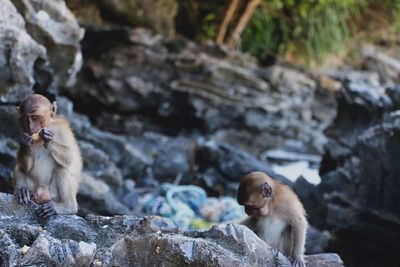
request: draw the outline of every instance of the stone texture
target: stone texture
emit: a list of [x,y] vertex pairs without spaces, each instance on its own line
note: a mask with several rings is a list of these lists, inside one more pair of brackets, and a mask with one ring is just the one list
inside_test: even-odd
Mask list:
[[[51,77],[47,77],[53,81],[48,81],[53,88],[72,86],[75,82],[76,73],[80,70],[82,63],[82,56],[79,42],[83,37],[84,31],[79,26],[77,21],[71,12],[66,6],[65,1],[61,0],[12,0],[25,19],[27,31],[37,42],[45,46],[49,62],[49,66],[41,65],[42,71],[47,71]],[[46,90],[49,88],[40,88]]]
[[[17,204],[13,196],[0,193],[0,262],[8,266],[34,265],[43,266],[129,266],[133,265],[144,266],[230,266],[290,266],[289,260],[261,240],[247,227],[235,224],[227,224],[217,225],[206,231],[184,231],[178,228],[169,220],[155,216],[140,218],[129,216],[104,217],[91,215],[85,219],[75,216],[57,215],[46,221],[40,221],[33,214],[32,207],[23,207]],[[334,254],[319,254],[307,256],[308,266],[326,266],[339,267],[343,266],[339,257]],[[20,238],[26,235],[25,231],[33,233],[28,241]],[[24,251],[23,246],[29,247]],[[13,229],[21,229],[19,232]]]
[[[332,230],[335,237],[334,248],[338,250],[349,265],[356,266],[395,266],[397,256],[400,252],[395,245],[400,237],[400,210],[398,204],[400,183],[398,174],[400,170],[397,163],[400,159],[400,116],[397,101],[399,94],[395,87],[384,88],[363,82],[350,82],[343,89],[339,96],[338,114],[333,124],[328,128],[327,133],[330,139],[321,165],[322,181],[317,189],[304,194],[306,208],[314,211],[310,220],[317,225],[324,225]],[[315,210],[315,200],[324,198],[324,204]],[[380,257],[364,258],[365,252],[369,255],[378,255]]]

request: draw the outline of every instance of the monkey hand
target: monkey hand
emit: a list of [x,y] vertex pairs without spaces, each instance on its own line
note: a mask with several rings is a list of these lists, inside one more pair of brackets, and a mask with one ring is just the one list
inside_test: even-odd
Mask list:
[[25,188],[21,188],[17,190],[16,195],[16,199],[19,204],[23,205],[27,205],[29,202],[31,198],[30,197],[31,194],[30,191]]
[[306,267],[306,265],[304,259],[301,257],[293,257],[295,258],[291,259],[292,266],[295,267]]
[[39,133],[39,135],[42,141],[44,141],[45,146],[47,146],[48,143],[52,140],[53,140],[54,134],[51,130],[43,128]]
[[21,138],[20,139],[20,144],[26,148],[28,148],[30,151],[31,146],[33,143],[32,137],[27,133],[24,132]]
[[55,209],[55,206],[53,201],[49,201],[45,203],[38,208],[35,213],[36,213],[37,216],[41,218],[47,218],[53,215],[56,215],[57,213]]

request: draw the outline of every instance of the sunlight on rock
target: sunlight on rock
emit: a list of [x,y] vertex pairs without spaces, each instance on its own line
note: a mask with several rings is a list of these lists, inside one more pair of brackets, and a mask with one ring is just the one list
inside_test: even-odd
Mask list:
[[294,182],[301,176],[302,176],[310,183],[316,185],[320,183],[321,179],[318,172],[318,169],[311,168],[309,163],[305,161],[301,161],[297,162],[284,165],[272,165],[272,167],[273,171],[288,178],[289,179]]

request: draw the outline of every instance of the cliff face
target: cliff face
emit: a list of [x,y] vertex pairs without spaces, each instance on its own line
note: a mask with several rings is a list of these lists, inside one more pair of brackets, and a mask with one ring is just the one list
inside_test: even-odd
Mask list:
[[[19,133],[14,105],[33,92],[45,94],[52,100],[57,100],[60,113],[68,118],[78,138],[85,163],[85,175],[80,191],[81,213],[122,214],[132,212],[136,204],[132,204],[132,182],[139,186],[153,186],[163,182],[172,182],[179,176],[182,183],[194,183],[205,187],[211,195],[234,195],[238,181],[242,175],[253,170],[262,170],[290,185],[288,180],[274,173],[265,161],[265,151],[272,148],[284,148],[298,154],[320,155],[325,141],[322,131],[334,113],[333,108],[326,108],[326,115],[316,111],[315,107],[319,100],[334,101],[331,95],[320,94],[320,88],[311,76],[289,66],[278,65],[267,68],[259,68],[252,58],[211,45],[201,46],[184,39],[170,40],[144,29],[139,29],[87,27],[84,40],[83,30],[62,1],[3,1],[5,18],[1,22],[4,44],[0,49],[4,79],[1,88],[0,118],[5,122],[0,125],[1,135],[1,183],[3,191],[11,192],[11,173],[14,165]],[[75,113],[74,108],[87,116]],[[102,205],[91,205],[99,200]],[[69,98],[59,97],[61,93]]]
[[[0,265],[107,265],[128,265],[134,262],[155,266],[165,264],[231,266],[241,264],[245,265],[285,266],[287,259],[274,252],[246,228],[236,225],[221,225],[204,232],[191,232],[176,228],[170,221],[156,217],[133,217],[142,212],[138,197],[141,191],[152,190],[165,181],[199,185],[213,196],[235,196],[240,176],[254,170],[261,170],[295,188],[306,208],[311,224],[331,231],[334,242],[329,246],[343,255],[350,266],[395,266],[400,228],[398,163],[400,91],[391,76],[365,71],[334,70],[311,73],[283,62],[267,67],[261,67],[250,57],[211,44],[199,45],[184,39],[169,39],[142,28],[122,28],[115,24],[95,23],[82,29],[63,1],[37,0],[0,0],[0,191],[11,193],[11,177],[18,145],[19,130],[14,105],[33,92],[41,93],[58,102],[59,112],[69,120],[78,139],[84,160],[84,176],[78,196],[79,215],[85,216],[90,213],[113,216],[105,217],[90,215],[84,219],[74,216],[57,216],[47,221],[38,221],[32,212],[34,207],[19,207],[10,195],[0,194]],[[269,161],[283,161],[304,160],[317,165],[323,156],[320,171],[322,182],[316,187],[300,177],[295,183],[273,172]],[[322,254],[307,257],[310,266],[342,266],[339,256]],[[311,227],[307,251],[317,253],[324,249],[327,240]],[[165,2],[174,5],[173,1],[146,1],[150,5]],[[112,1],[99,1],[99,10]],[[377,256],[376,261],[365,257],[365,253]],[[21,250],[25,245],[31,248]]]

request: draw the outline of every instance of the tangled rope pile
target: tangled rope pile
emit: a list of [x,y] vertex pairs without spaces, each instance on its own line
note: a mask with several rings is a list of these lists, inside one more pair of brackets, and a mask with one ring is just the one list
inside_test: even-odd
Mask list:
[[217,223],[238,222],[246,216],[242,207],[237,203],[235,199],[229,197],[215,198],[208,198],[206,193],[201,187],[190,185],[183,185],[163,184],[157,191],[143,199],[143,211],[147,214],[153,214],[169,218],[179,227],[186,229],[203,229],[208,228],[212,225]]

